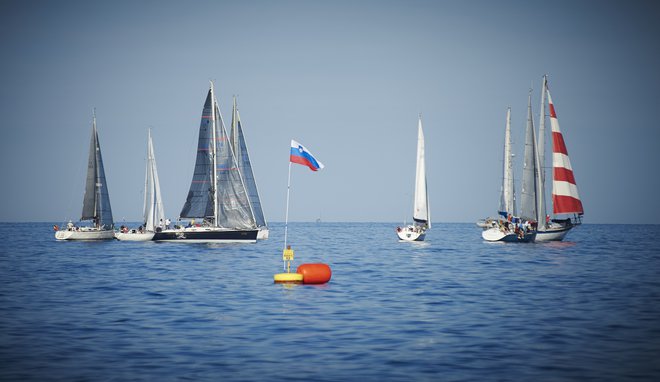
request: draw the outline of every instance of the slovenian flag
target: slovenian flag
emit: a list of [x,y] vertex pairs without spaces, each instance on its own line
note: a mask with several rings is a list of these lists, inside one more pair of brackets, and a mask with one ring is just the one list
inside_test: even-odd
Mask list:
[[312,154],[302,145],[295,140],[291,140],[290,158],[290,162],[308,166],[312,171],[316,171],[325,167],[321,162],[316,160]]

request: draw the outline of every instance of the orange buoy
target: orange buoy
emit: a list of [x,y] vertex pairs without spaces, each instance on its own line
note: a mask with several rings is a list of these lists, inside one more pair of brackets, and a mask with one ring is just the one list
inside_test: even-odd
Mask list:
[[303,275],[303,284],[323,284],[328,282],[331,278],[332,273],[330,268],[327,264],[319,263],[308,263],[306,264],[302,264],[297,268],[296,273]]

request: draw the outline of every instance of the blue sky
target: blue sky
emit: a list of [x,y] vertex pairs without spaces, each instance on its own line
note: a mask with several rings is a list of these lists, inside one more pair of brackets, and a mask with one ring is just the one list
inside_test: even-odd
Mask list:
[[660,105],[660,25],[660,6],[644,1],[244,1],[1,1],[0,126],[2,133],[0,156],[0,221],[60,221],[80,215],[93,107],[97,109],[97,122],[115,222],[140,220],[147,131],[151,126],[167,216],[176,218],[184,202],[192,175],[198,127],[209,80],[214,80],[224,118],[229,120],[232,95],[236,95],[267,220],[284,221],[289,142],[293,137],[309,148],[327,167],[317,174],[297,165],[292,173],[291,220],[360,221],[400,221],[411,220],[417,114],[422,113],[426,137],[428,180],[433,219],[437,222],[469,222],[496,213],[501,181],[503,131],[506,108],[512,106],[513,134],[520,168],[528,88],[534,87],[533,106],[538,114],[540,78],[546,72],[589,223],[654,223],[660,214],[660,128],[656,111]]

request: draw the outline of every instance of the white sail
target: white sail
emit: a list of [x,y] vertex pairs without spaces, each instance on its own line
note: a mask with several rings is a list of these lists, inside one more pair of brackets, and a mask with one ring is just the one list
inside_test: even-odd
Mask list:
[[510,128],[511,124],[511,108],[507,108],[505,131],[504,153],[503,164],[503,179],[501,196],[499,213],[505,217],[508,215],[516,215],[515,203],[514,180],[513,165],[512,148]]
[[415,222],[431,227],[430,215],[427,191],[427,183],[425,165],[425,147],[424,136],[422,126],[421,115],[418,122],[417,162],[416,168],[415,192],[413,218]]
[[153,232],[160,222],[165,216],[156,164],[155,157],[151,135],[149,129],[148,139],[147,162],[146,166],[145,187],[144,214],[145,230]]
[[528,100],[528,106],[527,121],[524,156],[520,212],[522,219],[532,221],[537,219],[538,203],[537,196],[538,187],[537,180],[537,167],[538,157],[536,151],[536,140],[532,117],[531,100],[531,91]]

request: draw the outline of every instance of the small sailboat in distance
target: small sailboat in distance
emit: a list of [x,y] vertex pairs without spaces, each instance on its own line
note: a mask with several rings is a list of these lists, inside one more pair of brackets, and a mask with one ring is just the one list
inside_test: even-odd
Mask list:
[[415,188],[413,214],[413,224],[397,227],[396,230],[398,238],[403,241],[425,241],[426,231],[431,228],[431,223],[427,187],[427,183],[425,165],[425,144],[421,116],[420,114],[418,121],[418,133],[417,146],[416,167]]
[[147,166],[146,164],[143,218],[143,225],[138,229],[129,229],[123,225],[119,232],[115,232],[115,238],[124,241],[148,241],[152,240],[155,234],[156,230],[165,228],[164,223],[165,216],[155,158],[151,132],[149,129],[148,135]]
[[92,221],[92,226],[77,226],[73,222],[69,221],[66,228],[59,229],[59,227],[55,226],[56,231],[55,236],[57,240],[106,240],[114,238],[114,225],[108,190],[96,125],[96,115],[94,110],[93,117],[92,132],[90,144],[85,191],[83,201],[83,205],[81,221],[87,220]]

